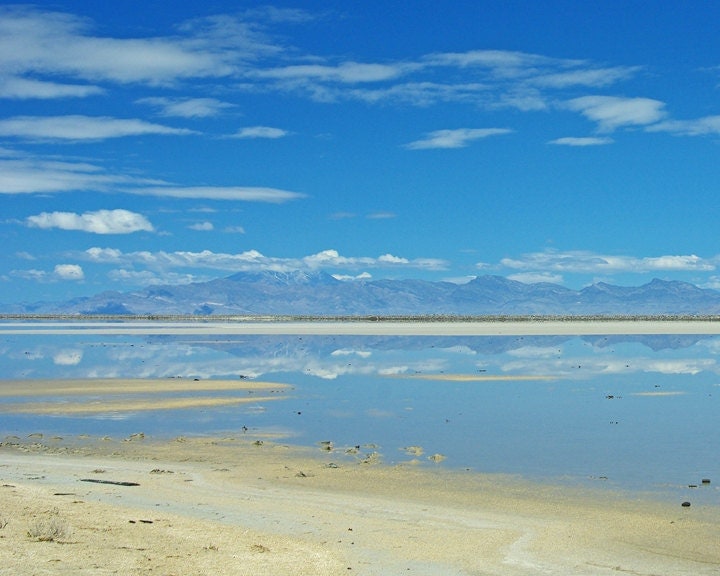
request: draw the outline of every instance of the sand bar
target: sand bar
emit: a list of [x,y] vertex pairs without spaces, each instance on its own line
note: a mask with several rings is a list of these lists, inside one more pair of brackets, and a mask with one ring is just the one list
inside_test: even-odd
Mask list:
[[577,489],[530,484],[514,478],[419,467],[411,462],[395,466],[364,464],[338,451],[328,452],[232,438],[199,438],[160,442],[141,437],[135,440],[10,440],[0,444],[0,545],[4,553],[0,575],[107,573],[144,574],[362,575],[417,574],[422,576],[483,575],[592,575],[641,574],[710,575],[720,571],[720,515],[715,507],[655,503],[606,491],[590,492]]
[[576,335],[631,335],[684,334],[720,334],[720,322],[712,320],[631,320],[575,321],[507,321],[440,322],[386,321],[345,321],[269,322],[14,322],[0,323],[0,335],[124,335],[262,335],[396,335],[419,336]]
[[200,380],[176,378],[153,379],[139,378],[88,378],[86,379],[44,379],[0,380],[0,396],[39,396],[54,395],[58,396],[112,394],[131,394],[210,391],[284,391],[292,388],[288,384],[244,379],[233,380],[221,379],[210,379]]

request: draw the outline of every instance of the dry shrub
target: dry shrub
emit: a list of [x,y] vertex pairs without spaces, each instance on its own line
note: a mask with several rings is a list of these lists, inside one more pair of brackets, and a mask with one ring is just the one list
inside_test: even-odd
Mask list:
[[48,519],[39,519],[34,522],[28,530],[28,536],[38,541],[48,542],[66,540],[70,534],[70,527],[64,519],[54,516]]

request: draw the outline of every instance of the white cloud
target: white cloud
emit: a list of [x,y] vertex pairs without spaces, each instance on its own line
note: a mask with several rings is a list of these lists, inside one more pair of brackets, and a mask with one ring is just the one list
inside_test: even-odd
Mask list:
[[81,266],[74,264],[59,264],[54,267],[54,274],[58,279],[65,280],[84,280],[84,273]]
[[306,64],[302,65],[295,65],[254,72],[256,76],[262,78],[288,80],[316,80],[345,83],[362,83],[383,81],[396,78],[403,74],[405,67],[400,64],[391,65],[385,64],[366,64],[354,62],[344,62],[337,65]]
[[231,226],[225,227],[223,231],[227,233],[232,233],[245,234],[245,230],[244,227],[237,225],[233,226]]
[[641,273],[657,271],[711,271],[717,269],[714,261],[702,258],[695,255],[668,255],[656,257],[645,257],[641,258],[622,255],[609,255],[599,254],[587,251],[546,251],[526,254],[519,258],[506,258],[501,260],[501,265],[509,269],[536,271],[547,274],[554,272],[579,273],[608,273],[631,272]]
[[613,138],[605,137],[562,137],[551,141],[548,143],[550,144],[575,147],[597,146],[610,144],[614,142]]
[[79,115],[69,115],[65,116],[18,116],[0,120],[0,135],[29,139],[42,140],[52,139],[69,140],[97,140],[150,134],[163,135],[186,135],[195,133],[187,129],[174,128],[137,119],[121,119],[109,117],[94,117]]
[[135,188],[124,190],[132,194],[147,195],[163,197],[202,199],[215,200],[227,200],[255,202],[281,203],[306,197],[304,194],[272,188],[256,187],[216,187],[212,186],[194,187],[163,186],[163,187]]
[[202,118],[211,117],[219,115],[226,110],[235,107],[235,105],[212,98],[178,98],[156,97],[148,97],[137,100],[137,103],[150,105],[159,108],[163,116],[172,117],[195,118]]
[[342,274],[332,274],[333,277],[338,280],[343,281],[369,280],[373,277],[371,274],[366,271],[356,275]]
[[382,211],[380,212],[375,212],[367,214],[366,217],[368,219],[375,220],[392,219],[396,217],[395,213]]
[[121,175],[107,174],[101,166],[80,162],[72,162],[30,157],[19,159],[13,157],[12,151],[5,151],[6,159],[0,158],[0,194],[20,194],[65,192],[86,190],[106,192],[121,192],[138,195],[195,199],[280,203],[305,197],[304,194],[272,188],[227,186],[181,187],[157,180]]
[[601,68],[579,69],[565,72],[563,71],[541,75],[532,80],[533,84],[540,86],[559,89],[574,86],[601,87],[613,84],[619,81],[627,79],[631,77],[640,70],[640,67],[634,67],[618,66],[620,67]]
[[525,273],[512,274],[507,276],[509,279],[528,284],[537,283],[544,283],[563,284],[563,277],[558,274],[554,274],[546,272],[523,272]]
[[84,272],[81,266],[74,264],[57,264],[52,271],[48,271],[36,269],[20,270],[12,270],[9,274],[10,276],[40,283],[53,283],[61,281],[80,281],[84,280]]
[[66,84],[62,83],[10,76],[0,78],[0,98],[15,99],[47,99],[77,97],[86,97],[100,94],[104,92],[102,88],[96,86],[88,85]]
[[278,128],[263,126],[255,126],[251,127],[246,127],[239,130],[231,137],[243,139],[255,139],[259,138],[266,139],[278,139],[287,136],[289,133],[285,130]]
[[434,270],[444,270],[447,266],[447,262],[439,259],[427,258],[409,259],[387,254],[376,257],[349,257],[340,255],[336,250],[330,249],[299,258],[268,257],[253,249],[239,253],[218,253],[207,250],[196,252],[182,251],[170,252],[160,251],[156,252],[144,251],[124,253],[117,249],[94,247],[76,255],[96,263],[119,264],[126,266],[142,266],[157,270],[188,267],[233,271],[251,271],[264,270],[283,271],[328,269],[335,270],[352,270],[360,268],[400,268]]
[[38,215],[29,216],[26,221],[28,226],[45,229],[59,228],[65,230],[72,230],[88,232],[99,234],[126,234],[141,231],[153,231],[153,226],[145,217],[140,214],[121,209],[102,210],[80,214],[68,212],[44,212]]
[[461,148],[466,146],[472,141],[496,135],[506,134],[512,132],[511,130],[502,128],[496,128],[474,129],[464,128],[460,129],[437,130],[426,134],[425,138],[407,144],[406,148],[414,150],[423,149],[434,149],[439,148],[446,149]]
[[[56,160],[32,158],[20,159],[0,159],[0,194],[17,194],[62,192],[82,190],[108,191],[116,185],[123,184],[129,184],[134,181],[129,177],[105,174],[100,167],[89,163],[60,161]],[[149,184],[149,180],[139,180],[138,183]]]
[[709,116],[693,120],[669,120],[647,127],[646,131],[660,132],[658,131],[668,132],[679,135],[691,136],[695,136],[713,134],[720,134],[720,114],[713,116]]
[[623,126],[643,126],[655,123],[665,117],[664,102],[647,98],[632,98],[609,96],[584,96],[567,101],[565,105],[568,109],[579,112],[591,121],[596,122],[601,131],[612,131]]
[[214,225],[208,221],[197,223],[188,226],[189,229],[197,231],[211,231],[214,229]]
[[152,285],[169,284],[178,285],[201,281],[209,280],[212,278],[188,274],[182,274],[170,272],[157,273],[149,270],[144,270],[140,271],[123,269],[117,269],[109,271],[108,276],[110,280],[118,282],[126,283],[130,282],[145,285]]
[[53,357],[53,364],[58,365],[68,366],[77,365],[81,362],[83,355],[82,350],[66,350],[56,353]]
[[270,43],[255,25],[225,15],[191,21],[178,29],[180,34],[170,37],[115,38],[92,35],[89,21],[69,14],[22,7],[6,7],[0,11],[0,68],[13,71],[18,75],[36,76],[44,74],[50,76],[64,75],[95,82],[142,83],[153,85],[170,85],[182,79],[223,77],[236,73],[242,63],[262,55],[276,54],[280,49]]

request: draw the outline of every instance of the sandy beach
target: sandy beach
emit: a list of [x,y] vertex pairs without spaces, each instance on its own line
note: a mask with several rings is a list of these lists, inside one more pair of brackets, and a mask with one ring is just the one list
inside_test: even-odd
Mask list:
[[[43,418],[114,412],[118,414],[209,407],[224,403],[261,403],[292,398],[293,387],[283,383],[240,378],[208,380],[190,378],[130,379],[11,379],[0,383],[0,405],[7,414],[37,415],[40,425],[36,432],[0,438],[0,575],[72,574],[253,575],[362,575],[413,574],[422,576],[473,575],[588,575],[619,574],[681,576],[714,575],[720,573],[720,507],[716,496],[720,478],[697,478],[697,499],[670,501],[637,492],[621,492],[601,483],[549,485],[513,476],[450,468],[440,454],[431,454],[420,446],[406,446],[403,456],[388,463],[370,446],[343,446],[327,443],[302,447],[283,444],[283,436],[251,429],[220,435],[157,437],[139,432],[122,437],[107,434],[102,420],[88,421],[87,434],[53,436],[42,429]],[[434,374],[432,379],[450,382],[514,382],[522,375],[468,374]],[[639,394],[668,395],[673,391],[652,389]]]
[[530,484],[516,478],[447,470],[413,461],[392,466],[346,454],[344,449],[299,448],[251,438],[181,438],[157,442],[140,434],[125,438],[7,438],[0,447],[0,546],[3,558],[0,574],[240,574],[255,575],[418,574],[422,575],[647,574],[682,575],[717,574],[720,567],[720,522],[717,508],[652,502],[607,491],[590,492],[575,488]]

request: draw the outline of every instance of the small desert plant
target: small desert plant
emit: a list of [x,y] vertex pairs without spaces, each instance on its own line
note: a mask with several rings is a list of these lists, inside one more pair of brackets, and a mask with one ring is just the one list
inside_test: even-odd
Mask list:
[[8,521],[4,516],[0,515],[0,529],[4,529],[8,524]]
[[57,517],[53,517],[49,519],[35,521],[28,530],[28,536],[39,541],[44,541],[49,542],[68,539],[70,532],[70,528],[66,521]]

